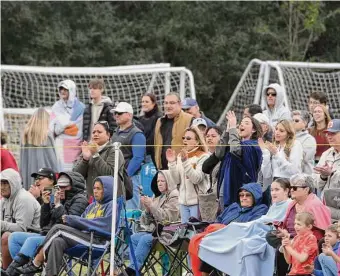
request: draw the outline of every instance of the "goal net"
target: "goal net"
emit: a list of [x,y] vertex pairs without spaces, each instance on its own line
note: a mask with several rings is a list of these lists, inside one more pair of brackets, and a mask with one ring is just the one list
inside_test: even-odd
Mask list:
[[336,118],[340,118],[340,63],[313,63],[295,62],[263,61],[254,59],[248,65],[232,95],[223,113],[220,117],[218,124],[223,125],[227,111],[230,110],[235,110],[239,120],[242,116],[243,110],[246,105],[253,103],[260,104],[264,108],[266,99],[262,98],[262,93],[263,87],[271,83],[278,83],[283,86],[285,93],[285,105],[292,110],[308,110],[308,97],[313,92],[322,92],[327,95],[328,103],[331,111]]
[[14,153],[18,161],[19,154],[20,136],[26,123],[37,107],[42,107],[50,108],[59,99],[57,85],[61,81],[65,79],[71,79],[77,84],[77,97],[86,105],[89,101],[89,93],[88,84],[91,78],[100,78],[104,79],[105,85],[105,96],[108,96],[114,102],[126,101],[130,103],[134,109],[135,115],[139,115],[141,111],[141,98],[144,93],[151,92],[156,95],[160,108],[162,108],[164,96],[170,92],[179,92],[182,98],[187,97],[196,98],[195,93],[194,80],[191,71],[183,67],[171,67],[167,64],[152,65],[127,66],[115,67],[93,68],[45,67],[10,66],[6,65],[1,66],[1,89],[2,97],[3,123],[2,127],[7,131],[9,137],[8,146]]

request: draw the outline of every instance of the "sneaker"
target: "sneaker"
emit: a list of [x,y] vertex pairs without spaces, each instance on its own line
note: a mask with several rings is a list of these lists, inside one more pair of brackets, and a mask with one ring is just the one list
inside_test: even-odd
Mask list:
[[21,267],[15,269],[22,274],[32,274],[42,272],[42,266],[38,267],[35,266],[32,261],[27,264]]

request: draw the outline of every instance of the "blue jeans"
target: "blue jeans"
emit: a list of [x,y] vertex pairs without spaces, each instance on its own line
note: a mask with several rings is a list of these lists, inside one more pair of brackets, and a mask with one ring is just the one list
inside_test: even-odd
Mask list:
[[194,217],[198,219],[199,217],[198,204],[196,205],[187,206],[187,205],[180,204],[180,211],[181,219],[181,223],[184,223],[188,222],[190,217]]
[[328,256],[327,256],[323,253],[321,253],[315,260],[315,265],[314,274],[317,276],[337,276],[337,266],[335,262],[332,257]]
[[[138,269],[139,270],[142,266],[151,249],[153,240],[152,234],[151,234],[147,232],[140,232],[136,233],[131,236],[131,240],[134,251],[136,258]],[[129,253],[130,261],[130,267],[136,270],[135,265],[133,261],[131,253],[131,248],[130,250],[130,255]]]
[[126,209],[140,209],[140,175],[139,173],[137,174],[131,177],[131,178],[133,185],[133,198],[127,201],[126,204]]
[[20,253],[26,256],[26,257],[33,258],[35,255],[37,248],[42,244],[46,237],[36,233],[19,232],[15,232],[10,235],[8,243],[10,255],[11,255],[12,259],[17,260],[17,255]]

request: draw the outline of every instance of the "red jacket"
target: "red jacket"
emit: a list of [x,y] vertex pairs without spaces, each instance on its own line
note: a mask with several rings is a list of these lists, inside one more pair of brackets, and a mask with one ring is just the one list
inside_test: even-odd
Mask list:
[[19,172],[19,170],[15,159],[11,152],[7,149],[2,147],[0,149],[0,172],[6,169],[11,168]]

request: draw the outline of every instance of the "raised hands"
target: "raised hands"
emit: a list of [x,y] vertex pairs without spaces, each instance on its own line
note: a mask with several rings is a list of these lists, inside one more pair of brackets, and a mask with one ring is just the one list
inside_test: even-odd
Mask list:
[[315,172],[318,173],[323,176],[327,177],[331,175],[332,173],[333,166],[331,165],[327,162],[326,163],[324,166],[316,166],[314,169]]
[[173,149],[169,148],[166,151],[166,158],[168,162],[172,162],[176,161],[176,153]]
[[185,162],[188,158],[188,154],[187,150],[183,149],[180,151],[180,154],[182,162]]
[[228,130],[230,128],[236,128],[237,124],[237,119],[235,114],[234,111],[228,111],[226,117],[227,122],[228,126]]
[[98,145],[96,143],[92,142],[88,143],[89,142],[85,141],[81,144],[82,153],[83,157],[83,159],[88,161],[92,156],[98,152]]

